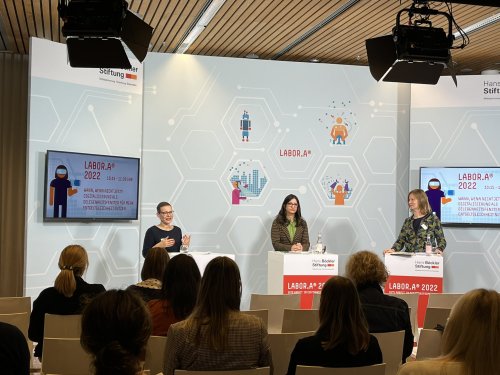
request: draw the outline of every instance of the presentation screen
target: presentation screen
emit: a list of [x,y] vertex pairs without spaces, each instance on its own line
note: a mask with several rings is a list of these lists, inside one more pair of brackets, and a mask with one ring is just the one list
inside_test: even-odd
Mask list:
[[483,226],[491,226],[500,225],[500,167],[420,167],[420,188],[426,192],[433,211],[439,216],[443,225],[456,226],[464,225]]
[[89,154],[49,150],[46,155],[45,174],[44,221],[87,220],[136,220],[138,215],[139,172],[140,164],[139,158]]

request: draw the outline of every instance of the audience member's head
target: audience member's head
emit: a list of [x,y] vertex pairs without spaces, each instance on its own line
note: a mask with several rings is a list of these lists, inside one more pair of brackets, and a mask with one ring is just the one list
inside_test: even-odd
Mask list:
[[457,302],[452,309],[451,313],[443,334],[442,345],[444,360],[463,362],[468,375],[478,375],[498,373],[500,366],[499,350],[500,346],[500,295],[496,290],[476,289],[464,294]]
[[342,343],[347,343],[349,352],[354,355],[361,351],[367,349],[370,339],[367,323],[362,310],[361,305],[357,291],[352,281],[345,277],[337,276],[329,279],[324,285],[321,293],[319,313],[320,324],[317,333],[322,339],[325,350],[332,349]]
[[[188,323],[195,326],[195,331],[199,331],[199,327],[208,321],[207,332],[209,346],[213,349],[218,350],[223,350],[227,341],[227,330],[229,319],[229,313],[239,311],[242,291],[241,279],[239,269],[235,261],[227,257],[218,257],[211,260],[206,267],[203,275],[196,305],[191,316]],[[195,341],[199,343],[202,337],[198,336]]]
[[161,280],[166,266],[170,259],[168,252],[163,248],[155,247],[148,250],[141,272],[141,278],[143,281],[149,279],[154,279]]
[[142,366],[145,356],[147,343],[151,333],[151,324],[149,312],[140,298],[132,292],[124,290],[110,290],[94,298],[83,311],[82,318],[82,331],[80,340],[83,348],[93,357],[93,366],[95,370],[95,375],[107,374],[126,375],[134,375],[141,371]]
[[69,245],[63,249],[60,255],[58,264],[60,271],[55,281],[54,286],[57,291],[67,297],[71,297],[76,289],[76,281],[75,277],[81,277],[87,268],[89,263],[86,250],[81,245]]
[[353,254],[349,257],[345,270],[346,277],[352,280],[357,287],[374,284],[384,284],[388,278],[388,272],[383,262],[375,253],[364,250],[365,251],[360,251]]
[[162,292],[163,298],[169,300],[176,318],[183,321],[192,311],[195,305],[200,284],[201,275],[198,266],[192,257],[185,254],[179,254],[171,259],[168,263],[165,269],[162,280]]

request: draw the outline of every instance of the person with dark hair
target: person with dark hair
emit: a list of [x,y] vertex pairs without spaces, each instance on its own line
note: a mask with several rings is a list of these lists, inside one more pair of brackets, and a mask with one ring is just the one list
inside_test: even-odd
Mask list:
[[390,249],[385,249],[383,253],[391,253],[396,251],[415,252],[423,252],[425,249],[427,237],[429,237],[433,245],[436,245],[436,253],[442,254],[446,246],[446,242],[440,220],[432,211],[426,193],[420,189],[414,189],[408,193],[408,205],[412,215],[405,219],[398,238]]
[[4,375],[26,375],[30,374],[30,354],[27,342],[25,337],[21,331],[17,327],[7,323],[0,322],[0,364],[1,368],[0,373]]
[[408,356],[410,356],[413,350],[414,338],[411,325],[408,304],[403,300],[383,293],[383,286],[388,278],[388,273],[384,264],[381,260],[375,253],[368,251],[360,251],[351,255],[348,260],[345,271],[347,277],[353,281],[356,286],[369,327],[369,331],[373,333],[398,331],[405,330],[402,362],[405,363]]
[[152,334],[156,336],[166,336],[170,325],[185,319],[192,311],[195,305],[200,284],[201,275],[198,266],[192,257],[185,254],[180,254],[175,256],[168,262],[163,275],[162,281],[161,298],[151,300],[147,303],[152,319]]
[[377,340],[374,336],[369,334],[368,327],[355,286],[350,280],[344,277],[338,276],[329,279],[322,288],[319,312],[320,325],[315,335],[301,339],[297,343],[291,355],[287,375],[294,375],[297,365],[332,367],[358,367],[378,364],[383,362],[381,350]]
[[300,203],[297,196],[290,194],[285,197],[280,210],[272,224],[271,231],[271,240],[274,250],[279,251],[294,251],[292,252],[308,251],[310,247],[307,223],[302,217]]
[[30,320],[28,335],[31,340],[38,343],[34,352],[34,356],[40,358],[42,357],[44,331],[44,321],[46,313],[64,315],[80,314],[82,310],[91,298],[105,291],[104,285],[98,284],[88,284],[81,278],[88,266],[88,256],[86,251],[81,245],[69,245],[64,248],[60,255],[58,264],[60,271],[54,283],[54,287],[50,287],[43,290],[33,304]]
[[434,359],[408,362],[399,369],[398,375],[440,375],[444,374],[463,375],[473,375],[500,374],[500,295],[496,290],[476,289],[464,294],[454,305],[444,329],[441,344],[442,355]]
[[80,340],[83,349],[91,355],[94,375],[137,375],[142,374],[148,340],[151,334],[151,323],[149,314],[143,301],[135,293],[125,290],[110,290],[94,298],[84,310],[82,316],[82,330]]
[[142,253],[144,257],[146,257],[148,250],[154,247],[158,247],[166,249],[169,252],[179,252],[182,247],[186,249],[190,246],[190,235],[182,235],[182,232],[180,228],[172,224],[174,216],[174,212],[170,203],[166,202],[160,202],[157,206],[157,217],[161,220],[159,224],[152,226],[146,231],[144,239]]
[[147,253],[141,272],[141,279],[142,281],[134,285],[129,286],[127,289],[139,294],[146,303],[151,300],[161,298],[161,290],[162,284],[161,280],[166,266],[170,259],[168,252],[161,248],[157,247],[158,248],[151,248]]
[[171,325],[167,335],[164,370],[164,375],[173,375],[175,369],[190,370],[240,370],[271,365],[271,356],[267,330],[260,318],[239,312],[242,290],[240,273],[236,263],[228,257],[217,257],[209,262],[203,275],[197,301],[193,311],[186,320]]

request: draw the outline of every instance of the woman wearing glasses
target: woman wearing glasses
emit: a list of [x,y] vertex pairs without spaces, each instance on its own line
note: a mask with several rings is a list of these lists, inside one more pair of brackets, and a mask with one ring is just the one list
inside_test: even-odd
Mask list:
[[160,247],[164,248],[169,252],[179,252],[182,246],[188,248],[190,243],[190,236],[186,234],[183,236],[180,228],[172,224],[174,211],[171,205],[166,202],[160,202],[157,206],[157,216],[160,220],[160,223],[149,228],[146,232],[144,239],[142,253],[144,257],[145,257],[149,249],[155,247]]
[[291,251],[293,252],[308,251],[310,245],[309,240],[308,229],[306,221],[302,218],[300,204],[297,196],[290,194],[284,200],[280,210],[272,224],[271,233],[271,239],[274,250],[279,251]]

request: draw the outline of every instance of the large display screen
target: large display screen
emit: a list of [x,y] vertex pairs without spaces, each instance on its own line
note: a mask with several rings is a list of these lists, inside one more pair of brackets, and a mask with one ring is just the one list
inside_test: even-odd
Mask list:
[[500,225],[500,167],[420,167],[420,187],[427,193],[432,209],[440,218],[443,225],[470,225],[481,226]]
[[45,176],[44,220],[48,221],[67,220],[137,220],[138,214],[139,172],[140,162],[138,158],[88,154],[48,150],[46,155]]

